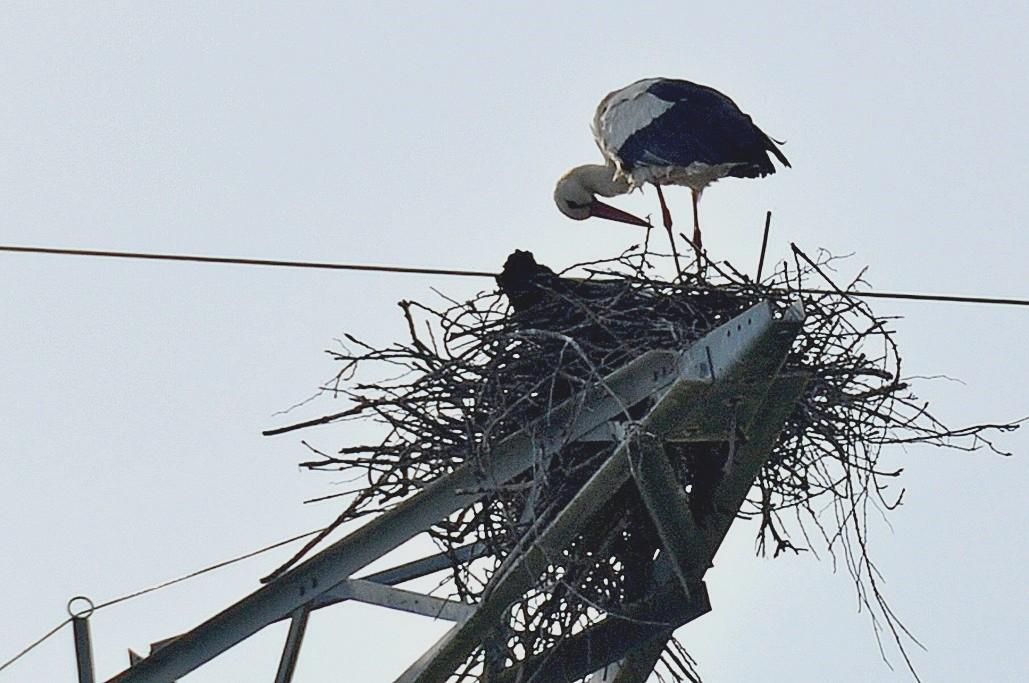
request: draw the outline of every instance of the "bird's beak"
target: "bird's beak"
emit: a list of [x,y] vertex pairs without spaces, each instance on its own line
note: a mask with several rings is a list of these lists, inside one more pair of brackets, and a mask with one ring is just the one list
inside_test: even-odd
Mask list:
[[603,203],[594,199],[590,205],[590,217],[598,217],[614,221],[621,222],[644,227],[651,227],[649,222],[643,220],[629,213]]

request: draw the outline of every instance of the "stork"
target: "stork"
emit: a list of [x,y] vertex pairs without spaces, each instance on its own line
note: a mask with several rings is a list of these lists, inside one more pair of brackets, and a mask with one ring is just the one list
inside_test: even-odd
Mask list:
[[596,200],[596,196],[611,197],[626,193],[648,183],[655,186],[661,209],[663,224],[669,235],[677,268],[678,260],[672,229],[672,218],[661,189],[661,185],[683,185],[692,190],[694,223],[693,246],[700,261],[701,237],[697,203],[706,186],[725,176],[752,178],[773,174],[776,169],[769,156],[770,151],[786,168],[791,165],[774,142],[728,97],[715,89],[684,80],[664,78],[647,78],[610,93],[599,104],[592,125],[594,137],[606,163],[578,166],[565,173],[558,182],[553,196],[561,213],[575,220],[597,217],[649,227],[649,222]]

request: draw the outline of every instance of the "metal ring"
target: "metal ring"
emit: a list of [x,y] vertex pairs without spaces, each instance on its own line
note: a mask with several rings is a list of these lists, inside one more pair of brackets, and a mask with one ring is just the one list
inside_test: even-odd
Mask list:
[[[82,595],[71,597],[67,604],[67,611],[70,617],[85,619],[90,617],[95,610],[95,606],[91,599]],[[73,610],[73,604],[77,601],[85,601],[88,605],[85,609],[78,611]]]

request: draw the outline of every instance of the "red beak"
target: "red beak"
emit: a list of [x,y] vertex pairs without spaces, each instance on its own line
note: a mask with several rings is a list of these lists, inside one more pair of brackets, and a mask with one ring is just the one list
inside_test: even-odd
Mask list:
[[590,216],[597,217],[644,227],[651,227],[650,223],[631,214],[596,200],[594,200],[590,205]]

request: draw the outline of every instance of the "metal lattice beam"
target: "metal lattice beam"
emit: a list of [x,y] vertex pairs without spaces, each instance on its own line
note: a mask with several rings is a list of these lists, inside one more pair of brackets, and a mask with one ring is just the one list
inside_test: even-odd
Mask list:
[[275,679],[275,683],[291,683],[299,655],[299,654],[311,611],[309,607],[305,606],[296,610],[290,619],[290,626]]
[[685,490],[679,485],[676,473],[664,451],[663,442],[652,436],[642,436],[638,441],[638,448],[630,452],[629,467],[643,501],[655,526],[663,550],[669,560],[684,595],[690,596],[707,567],[699,564],[704,562],[707,552],[690,508]]
[[[646,430],[664,439],[723,438],[740,424],[748,422],[760,405],[745,406],[727,419],[726,403],[740,403],[740,396],[764,395],[800,322],[796,315],[788,314],[785,320],[774,320],[770,304],[758,304],[710,333],[683,352],[653,351],[644,354],[580,394],[563,403],[533,425],[504,439],[480,462],[461,467],[273,581],[111,679],[109,683],[164,683],[187,673],[271,623],[292,617],[300,607],[317,608],[352,597],[345,588],[352,574],[454,512],[482,498],[490,488],[482,484],[483,470],[489,482],[500,484],[528,469],[541,456],[546,457],[570,442],[592,433],[613,418],[627,417],[627,409],[654,395],[661,396],[646,418]],[[547,553],[561,548],[581,526],[572,516],[588,517],[598,504],[588,498],[625,482],[629,476],[624,442],[591,483],[595,486],[581,498],[577,497],[564,523],[545,529],[535,544],[503,568],[480,607],[420,660],[428,669],[444,672],[454,660],[482,643],[469,638],[469,622],[492,628],[499,605],[507,606],[540,572]],[[443,680],[443,672],[423,678],[415,666],[415,680]],[[687,600],[668,601],[684,610]],[[396,591],[382,600],[388,602],[401,595]],[[608,430],[613,437],[621,434],[620,429]]]
[[349,579],[332,589],[332,595],[397,610],[449,621],[461,621],[469,617],[474,610],[474,606],[470,604],[388,586],[376,582],[357,579]]
[[613,418],[676,380],[679,354],[671,351],[649,351],[606,377],[593,388],[564,402],[533,426],[533,435],[523,429],[500,442],[480,463],[466,465],[428,485],[425,489],[226,609],[111,679],[107,683],[164,683],[189,672],[272,623],[279,621],[380,557],[393,550],[442,519],[485,496],[481,471],[493,482],[504,482],[532,466],[541,451],[546,455]]

